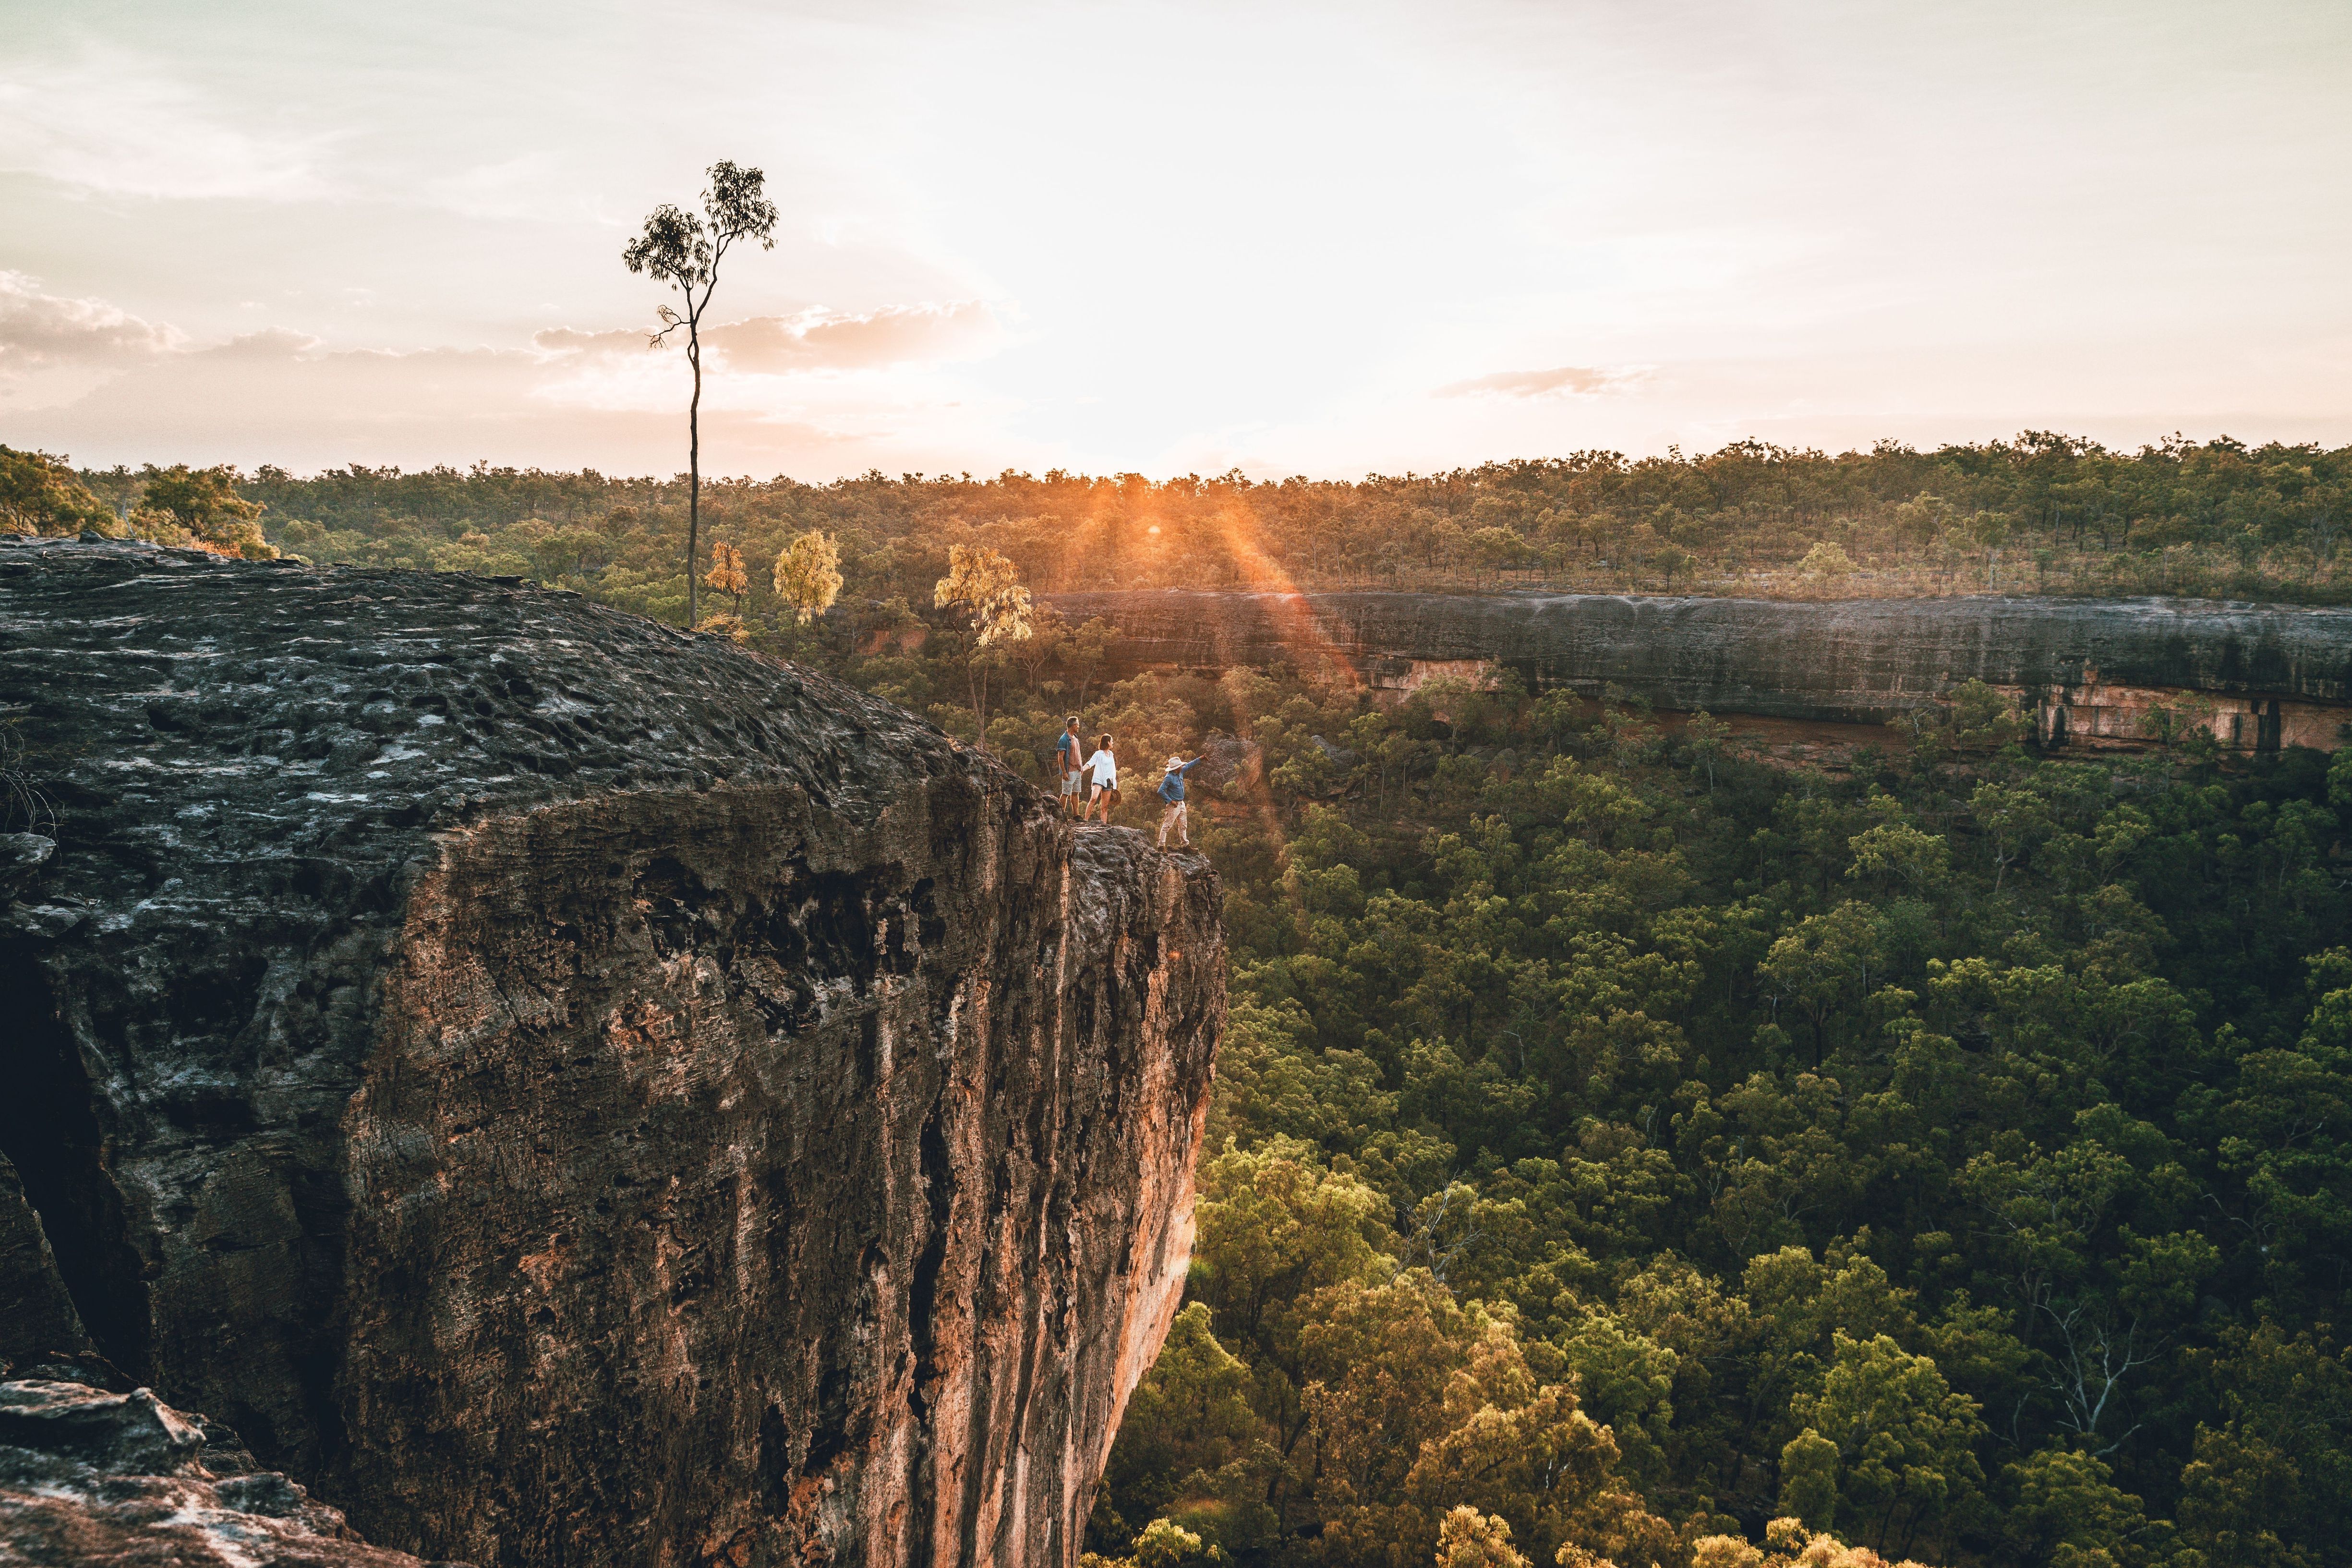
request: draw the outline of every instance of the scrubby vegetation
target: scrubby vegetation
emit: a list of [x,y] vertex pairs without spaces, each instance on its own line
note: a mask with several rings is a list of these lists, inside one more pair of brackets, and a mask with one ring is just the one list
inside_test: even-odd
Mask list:
[[[932,714],[1030,773],[1065,710],[1119,734],[1131,774],[1221,731],[1258,762],[1221,791],[1196,787],[1196,835],[1226,874],[1234,1009],[1202,1173],[1197,1260],[1174,1333],[1133,1399],[1092,1519],[1090,1549],[1129,1563],[1864,1565],[1876,1558],[2078,1568],[2319,1568],[2352,1538],[2352,1358],[2337,1335],[2352,1283],[2352,940],[2345,878],[2352,752],[2230,759],[2188,745],[2084,762],[2039,755],[1997,695],[1979,688],[1829,773],[1767,764],[1704,715],[1670,726],[1629,703],[1437,683],[1390,706],[1317,665],[1105,681],[1106,628],[1034,616],[1033,636],[984,642],[971,598],[936,607],[954,548],[999,550],[1034,588],[1231,580],[1457,582],[1609,567],[1679,584],[1769,568],[1781,591],[1981,584],[1986,569],[2063,589],[2166,586],[2329,599],[2347,453],[2171,445],[2126,458],[2038,437],[1999,447],[1822,457],[1742,447],[1685,463],[1586,459],[1349,486],[1009,478],[720,487],[705,513],[743,558],[742,634]],[[275,545],[315,557],[535,575],[659,615],[681,611],[667,487],[579,475],[349,473],[300,481],[268,471],[239,484]],[[814,531],[837,543],[840,603],[803,625],[791,595],[834,571],[813,544],[782,574],[774,558]],[[138,479],[93,476],[114,515],[138,510]]]

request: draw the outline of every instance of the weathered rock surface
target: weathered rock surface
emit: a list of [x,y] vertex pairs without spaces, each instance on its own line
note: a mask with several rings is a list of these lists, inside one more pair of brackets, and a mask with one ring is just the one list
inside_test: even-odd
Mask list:
[[2038,707],[2047,736],[2126,735],[2149,703],[2168,691],[2207,694],[2216,710],[2209,721],[2225,742],[2273,750],[2283,742],[2330,746],[2352,705],[2352,612],[2169,599],[2100,600],[1994,596],[1811,602],[1514,593],[1485,595],[1369,592],[1287,595],[1171,590],[1044,595],[1072,623],[1099,615],[1123,630],[1108,658],[1116,668],[1339,662],[1371,686],[1407,690],[1432,678],[1512,668],[1532,686],[1597,694],[1612,683],[1665,710],[1872,723],[1978,679]]
[[282,1473],[257,1470],[240,1450],[207,1456],[205,1424],[160,1403],[149,1389],[113,1394],[76,1382],[34,1378],[0,1382],[0,1561],[43,1564],[109,1564],[236,1568],[421,1568],[416,1556],[372,1547],[348,1528],[340,1512],[317,1502]]
[[[1223,1005],[1218,888],[1203,859],[1160,854],[1125,830],[1072,831],[1040,794],[904,712],[827,679],[559,595],[471,578],[239,563],[127,544],[0,542],[0,705],[25,704],[26,760],[55,809],[54,846],[0,910],[0,1001],[17,1035],[0,1135],[54,1261],[0,1220],[0,1268],[52,1279],[99,1352],[174,1404],[221,1419],[382,1544],[481,1563],[1068,1563],[1120,1407],[1173,1314],[1189,1254],[1192,1174]],[[57,1299],[27,1304],[35,1339],[70,1331]]]
[[1223,790],[1237,780],[1254,783],[1263,773],[1263,750],[1256,743],[1220,731],[1213,731],[1203,739],[1201,754],[1203,759],[1192,776],[1197,783],[1210,790]]

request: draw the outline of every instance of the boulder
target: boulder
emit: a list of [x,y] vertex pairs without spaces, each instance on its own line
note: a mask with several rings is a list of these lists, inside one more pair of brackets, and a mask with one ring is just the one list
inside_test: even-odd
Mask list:
[[425,1568],[415,1555],[373,1548],[349,1529],[340,1512],[316,1501],[281,1473],[257,1470],[232,1448],[228,1461],[207,1464],[205,1423],[162,1404],[149,1388],[118,1394],[71,1381],[20,1379],[0,1382],[0,1555],[11,1563],[210,1565],[225,1568]]
[[1263,750],[1257,743],[1216,731],[1203,740],[1202,752],[1204,761],[1189,775],[1193,785],[1212,791],[1223,791],[1237,780],[1255,784],[1263,774]]
[[1328,741],[1319,734],[1309,736],[1310,742],[1326,762],[1339,771],[1353,770],[1359,761],[1357,752],[1351,749]]
[[0,1137],[40,1237],[0,1215],[0,1265],[25,1286],[24,1334],[54,1339],[77,1321],[96,1352],[177,1406],[205,1411],[386,1547],[485,1563],[1071,1563],[1118,1416],[1174,1313],[1190,1255],[1192,1181],[1223,1005],[1219,889],[1207,863],[1115,829],[1074,830],[1032,786],[902,710],[819,676],[558,593],[469,577],[240,563],[125,542],[0,542],[0,706],[23,706],[24,762],[54,810],[53,848],[0,913],[0,1005],[19,1026]]

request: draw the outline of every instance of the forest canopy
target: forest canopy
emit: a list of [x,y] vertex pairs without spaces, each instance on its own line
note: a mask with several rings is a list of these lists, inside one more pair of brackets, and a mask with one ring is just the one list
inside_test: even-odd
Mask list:
[[[831,482],[703,480],[704,526],[749,562],[753,585],[742,611],[755,636],[791,613],[771,586],[774,561],[794,537],[819,531],[838,540],[846,600],[923,602],[953,543],[982,543],[1006,554],[1035,592],[1177,584],[1467,586],[1545,584],[1565,587],[1816,595],[2011,591],[2228,595],[2294,602],[2343,602],[2352,583],[2337,572],[2352,483],[2352,449],[2171,439],[2126,453],[2050,431],[1921,452],[1895,443],[1833,455],[1741,441],[1703,456],[1631,458],[1610,451],[1349,481],[1031,474],[865,476]],[[307,558],[531,576],[675,622],[685,618],[688,482],[477,466],[412,472],[354,466],[302,479],[273,467],[233,478],[272,545]],[[160,469],[79,470],[93,502],[129,521]],[[71,532],[80,514],[5,511],[0,528]]]
[[[1067,711],[1138,760],[1209,750],[1233,765],[1194,789],[1196,837],[1224,876],[1233,1007],[1201,1171],[1195,1264],[1168,1345],[1131,1399],[1087,1542],[1104,1563],[1856,1568],[1885,1559],[2065,1568],[2320,1568],[2352,1539],[2352,1357],[2339,1334],[2352,1286],[2352,752],[2043,753],[2001,694],[1974,687],[1821,767],[1751,752],[1719,721],[1493,680],[1374,694],[1321,664],[1110,678],[1108,627],[1023,605],[1028,637],[985,638],[972,563],[1002,591],[1209,584],[1570,585],[1815,595],[1950,592],[2196,593],[2339,602],[2338,531],[2352,451],[2175,441],[2128,454],[2032,434],[1988,446],[1822,455],[1742,444],[1697,458],[1578,458],[1349,483],[1019,474],[706,485],[703,512],[740,636],[922,711],[1031,776]],[[310,559],[531,577],[673,620],[685,611],[677,484],[480,468],[216,476],[271,547]],[[81,472],[9,453],[19,531],[137,531],[165,470]],[[1113,820],[1150,825],[1148,777]]]
[[2308,750],[2241,762],[2172,752],[2066,762],[2032,752],[1976,691],[1831,773],[1753,757],[1704,716],[1671,727],[1634,705],[1437,683],[1391,707],[1335,686],[1232,670],[1215,683],[1144,674],[1108,694],[1108,726],[1242,730],[1265,747],[1264,798],[1229,801],[1208,841],[1227,879],[1234,1008],[1208,1138],[1190,1304],[1128,1415],[1095,1520],[1097,1551],[1146,1562],[1151,1521],[1198,1539],[1187,1562],[1429,1563],[1475,1537],[1490,1562],[1763,1563],[1769,1555],[2025,1564],[2314,1564],[2336,1561],[2352,1501],[2352,1360],[2337,1335],[2352,1254],[2352,976],[2342,868],[2352,770]]

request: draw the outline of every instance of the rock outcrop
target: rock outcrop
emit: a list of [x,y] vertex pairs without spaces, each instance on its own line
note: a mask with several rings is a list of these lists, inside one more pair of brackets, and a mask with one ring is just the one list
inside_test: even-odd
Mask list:
[[20,706],[21,767],[49,815],[3,824],[55,844],[26,861],[0,920],[0,1001],[16,1034],[0,1138],[36,1222],[0,1223],[0,1281],[19,1291],[22,1336],[73,1333],[177,1406],[206,1412],[384,1546],[481,1563],[1069,1563],[1122,1403],[1166,1331],[1189,1259],[1191,1183],[1223,1006],[1219,891],[1208,865],[1117,829],[1074,832],[1030,786],[900,710],[825,679],[560,595],[493,580],[238,563],[121,543],[0,542],[0,711]]
[[341,1513],[318,1502],[281,1473],[260,1470],[235,1447],[205,1451],[212,1436],[202,1420],[165,1406],[146,1388],[116,1394],[73,1381],[30,1378],[0,1383],[0,1562],[54,1564],[169,1564],[180,1568],[425,1568],[415,1555],[372,1547],[348,1528]]
[[1664,710],[1874,724],[1977,679],[2035,709],[2045,740],[2135,739],[2147,710],[2192,695],[2189,721],[2207,724],[2223,742],[2259,751],[2294,742],[2332,748],[2352,710],[2352,612],[2167,599],[2103,600],[1993,596],[1817,602],[1514,593],[1484,595],[1373,592],[1283,594],[1170,590],[1045,595],[1072,623],[1100,616],[1122,629],[1108,658],[1118,672],[1150,667],[1204,668],[1286,661],[1308,667],[1339,665],[1371,687],[1403,693],[1443,676],[1478,679],[1507,668],[1535,688],[1563,688],[1596,696],[1612,684]]

